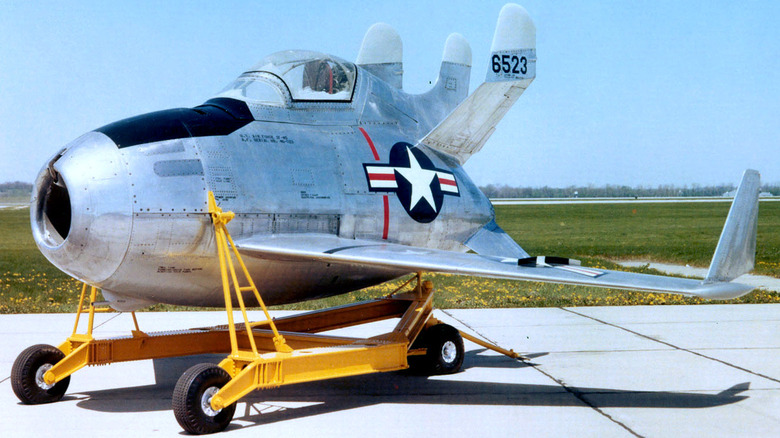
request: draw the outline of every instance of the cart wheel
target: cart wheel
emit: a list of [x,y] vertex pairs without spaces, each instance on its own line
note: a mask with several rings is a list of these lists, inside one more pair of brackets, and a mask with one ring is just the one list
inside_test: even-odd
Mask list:
[[12,389],[21,402],[25,404],[38,404],[54,402],[61,400],[69,385],[70,376],[52,385],[46,384],[43,377],[46,372],[65,357],[64,353],[51,345],[39,344],[30,347],[21,352],[12,366],[11,379]]
[[173,411],[178,422],[183,429],[192,434],[205,434],[223,431],[227,427],[234,415],[236,407],[235,403],[218,411],[214,411],[210,404],[212,396],[231,380],[229,374],[223,369],[213,364],[205,363],[196,365],[188,369],[178,380],[173,393],[172,402]]
[[411,368],[429,375],[451,374],[460,371],[464,357],[464,350],[463,341],[458,330],[448,324],[438,324],[430,327],[421,333],[413,348],[422,347],[427,349],[426,356],[409,356],[409,363]]

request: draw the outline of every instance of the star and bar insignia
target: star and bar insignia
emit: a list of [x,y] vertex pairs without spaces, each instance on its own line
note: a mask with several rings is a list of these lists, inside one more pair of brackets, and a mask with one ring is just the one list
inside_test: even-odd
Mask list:
[[459,196],[458,184],[453,173],[448,170],[436,168],[430,158],[426,156],[424,152],[408,143],[398,142],[391,148],[388,164],[363,164],[369,188],[373,192],[395,192],[402,205],[409,215],[417,222],[428,223],[436,218],[441,209],[445,195]]

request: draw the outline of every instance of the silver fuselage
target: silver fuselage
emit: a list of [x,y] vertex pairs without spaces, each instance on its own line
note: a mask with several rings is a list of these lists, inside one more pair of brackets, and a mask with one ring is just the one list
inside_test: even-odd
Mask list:
[[[213,229],[207,210],[207,193],[212,190],[221,208],[237,215],[227,227],[234,239],[267,234],[304,233],[332,234],[345,238],[382,240],[420,247],[465,251],[464,242],[495,216],[491,205],[456,160],[417,143],[466,95],[462,88],[453,96],[452,84],[440,84],[425,95],[411,96],[363,70],[359,68],[351,102],[299,102],[291,100],[284,105],[262,105],[217,98],[196,109],[183,109],[129,119],[88,133],[71,143],[45,165],[36,182],[31,211],[34,238],[44,255],[64,272],[99,288],[119,308],[134,308],[151,302],[215,307],[224,304]],[[392,279],[408,272],[384,268],[251,258],[244,259],[267,304],[287,303],[347,292]],[[427,156],[441,175],[451,174],[458,186],[443,196],[437,187],[439,207],[433,219],[414,219],[397,192],[371,189],[366,166],[388,164],[390,150],[401,141],[410,144]],[[226,129],[211,127],[227,117],[231,118]]]

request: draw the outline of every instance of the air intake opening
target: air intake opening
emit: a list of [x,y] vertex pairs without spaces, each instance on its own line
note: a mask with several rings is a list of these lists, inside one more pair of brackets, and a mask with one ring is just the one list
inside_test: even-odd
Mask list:
[[53,168],[52,164],[61,157],[61,153],[43,170],[36,183],[36,196],[37,200],[33,214],[33,229],[39,242],[48,246],[53,247],[61,245],[69,235],[72,218],[70,195],[64,180],[58,172]]
[[48,189],[44,199],[43,211],[48,221],[61,238],[64,241],[69,234],[71,222],[71,205],[68,190],[64,183],[61,180],[56,182],[52,181]]

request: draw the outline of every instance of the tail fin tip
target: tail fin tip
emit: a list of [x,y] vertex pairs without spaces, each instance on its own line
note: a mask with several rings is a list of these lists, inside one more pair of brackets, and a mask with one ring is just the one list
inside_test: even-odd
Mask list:
[[372,25],[367,31],[365,35],[358,55],[356,61],[358,65],[369,64],[402,63],[403,45],[399,34],[391,25],[379,22]]
[[458,33],[452,33],[447,38],[442,58],[442,62],[448,62],[471,67],[472,63],[472,54],[470,46],[465,37]]
[[498,18],[491,49],[490,67],[487,73],[486,82],[503,82],[526,81],[526,86],[535,78],[536,66],[536,28],[527,11],[521,6],[514,4],[507,4],[501,10]]
[[393,27],[385,23],[376,23],[369,28],[366,33],[355,63],[398,89],[403,89],[403,45],[399,34]]
[[509,3],[501,9],[497,23],[491,48],[491,52],[522,49],[535,49],[536,45],[536,29],[532,19],[526,10],[520,5]]

